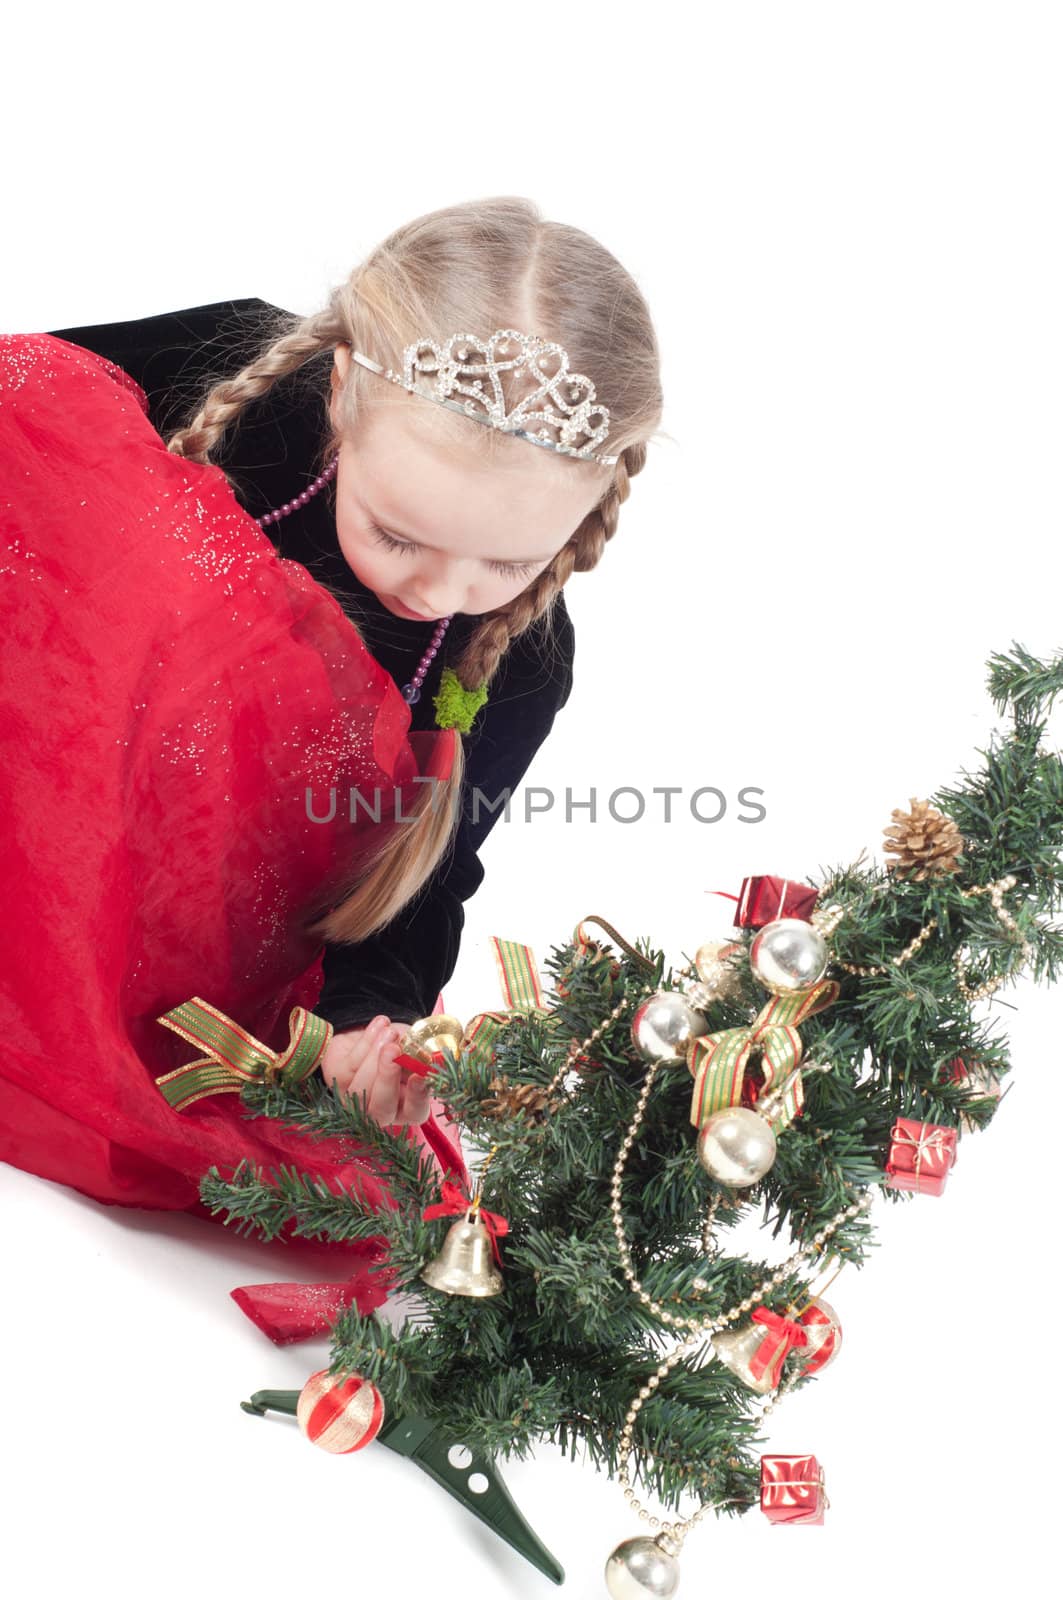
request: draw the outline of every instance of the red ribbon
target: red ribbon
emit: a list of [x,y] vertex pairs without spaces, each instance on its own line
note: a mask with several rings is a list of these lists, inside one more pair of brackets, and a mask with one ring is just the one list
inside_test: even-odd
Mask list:
[[805,1346],[808,1342],[808,1333],[804,1326],[761,1305],[753,1311],[751,1320],[764,1325],[770,1331],[749,1361],[750,1371],[755,1378],[761,1377],[769,1365],[777,1360],[780,1366],[791,1349]]
[[[445,1180],[441,1186],[442,1200],[424,1210],[421,1215],[426,1221],[446,1216],[464,1214],[472,1209],[472,1202],[461,1188]],[[478,1215],[486,1227],[490,1237],[495,1261],[501,1267],[502,1263],[497,1241],[498,1237],[508,1234],[509,1225],[504,1216],[479,1208]]]

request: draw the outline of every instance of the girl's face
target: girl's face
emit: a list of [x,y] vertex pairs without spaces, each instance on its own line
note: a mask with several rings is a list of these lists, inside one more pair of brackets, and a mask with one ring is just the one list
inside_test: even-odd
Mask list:
[[[351,569],[391,613],[409,620],[436,620],[452,613],[480,615],[504,605],[522,591],[563,546],[598,501],[608,469],[553,455],[519,440],[503,462],[486,463],[471,437],[467,451],[444,444],[417,428],[414,408],[431,402],[409,396],[409,405],[374,410],[354,442],[341,445],[336,478],[337,543]],[[336,346],[332,383],[334,394],[349,368],[348,348]],[[470,420],[470,430],[484,425]]]

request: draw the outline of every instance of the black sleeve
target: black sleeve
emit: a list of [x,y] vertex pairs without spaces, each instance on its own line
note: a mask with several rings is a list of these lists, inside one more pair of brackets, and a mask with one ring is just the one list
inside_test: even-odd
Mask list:
[[220,376],[233,365],[231,350],[234,337],[252,327],[261,313],[274,309],[256,298],[217,303],[124,321],[50,330],[53,335],[86,348],[121,367],[142,387],[149,401],[149,419],[161,434],[176,425],[178,413],[206,375],[216,371]]
[[410,1022],[431,1014],[439,994],[455,970],[464,920],[464,904],[483,881],[484,869],[477,853],[498,819],[505,814],[506,791],[515,791],[571,691],[574,633],[562,594],[555,603],[555,641],[545,643],[534,626],[511,646],[495,680],[497,690],[482,709],[467,740],[461,816],[452,848],[416,896],[380,932],[355,945],[326,944],[323,962],[325,981],[315,1011],[338,1029],[362,1027],[380,1013],[398,1022]]
[[[254,297],[213,303],[125,321],[47,330],[115,363],[130,375],[146,393],[150,423],[163,438],[184,422],[209,383],[237,372],[260,349],[267,320],[283,313],[270,303]],[[256,517],[289,499],[305,485],[305,463],[311,460],[318,443],[316,416],[304,400],[304,391],[298,383],[282,390],[277,386],[242,414],[238,426],[226,432],[211,457],[231,478],[243,508]],[[308,385],[314,380],[307,374],[301,382]],[[322,360],[332,360],[330,351],[322,354]]]

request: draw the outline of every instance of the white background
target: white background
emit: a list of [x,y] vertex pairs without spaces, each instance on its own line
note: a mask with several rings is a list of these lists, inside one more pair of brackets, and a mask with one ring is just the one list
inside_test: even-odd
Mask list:
[[[984,687],[986,658],[1015,639],[1046,657],[1059,649],[1062,35],[1055,5],[929,3],[702,6],[362,8],[358,6],[35,7],[7,30],[3,326],[18,332],[133,317],[247,295],[308,312],[391,227],[434,207],[497,193],[522,194],[601,239],[634,273],[652,305],[662,345],[668,440],[655,444],[600,567],[567,585],[577,638],[574,692],[525,783],[599,796],[599,820],[518,816],[494,829],[447,1006],[461,1016],[499,1004],[489,936],[526,941],[541,960],[592,912],[668,951],[670,962],[730,928],[728,902],[707,894],[761,871],[802,878],[880,848],[889,813],[975,769],[996,719]],[[316,1273],[310,1262],[195,1219],[111,1208],[2,1166],[3,1559],[12,1594],[41,1597],[104,1588],[113,1599],[245,1593],[546,1595],[551,1586],[410,1466],[378,1446],[345,1460],[308,1447],[291,1419],[251,1420],[236,1403],[257,1387],[296,1387],[327,1361],[328,1341],[276,1349],[227,1298],[235,1284]],[[966,1139],[944,1195],[873,1208],[882,1248],[830,1286],[846,1335],[839,1359],[770,1420],[773,1449],[820,1456],[832,1504],[821,1530],[772,1529],[759,1512],[701,1523],[683,1553],[681,1593],[864,1595],[1002,1590],[1054,1550],[1057,1341],[1052,1313],[1057,1219],[1058,996],[1020,982],[996,1008],[1012,1032],[1015,1085],[990,1132]],[[530,1520],[567,1569],[566,1594],[596,1597],[613,1544],[642,1530],[615,1484],[548,1447],[504,1474]],[[660,785],[719,786],[731,802],[719,824],[655,821]],[[606,799],[621,784],[647,793],[644,820],[611,821]],[[763,787],[766,821],[737,821],[741,786]]]

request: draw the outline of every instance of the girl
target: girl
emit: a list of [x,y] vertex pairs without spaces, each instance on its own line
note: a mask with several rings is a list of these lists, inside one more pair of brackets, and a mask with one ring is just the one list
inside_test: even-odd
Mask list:
[[[423,1133],[429,1091],[394,1067],[404,1024],[429,1013],[456,964],[464,903],[483,878],[477,851],[569,694],[573,637],[560,592],[572,572],[596,566],[661,418],[657,341],[641,292],[613,256],[579,229],[546,221],[530,202],[506,197],[438,210],[395,231],[307,318],[252,300],[115,325],[0,340],[8,542],[2,714],[10,752],[4,877],[21,919],[18,957],[4,972],[4,1054],[0,1061],[0,1157],[108,1202],[205,1212],[197,1180],[210,1163],[287,1156],[387,1201],[384,1187],[343,1149],[241,1117],[237,1096],[214,1095],[177,1114],[153,1081],[191,1056],[157,1018],[198,994],[274,1049],[284,1048],[291,1005],[303,1004],[335,1027],[320,1064],[327,1083],[363,1096],[376,1119]],[[370,796],[375,782],[416,825],[364,823],[344,813],[350,787]]]

